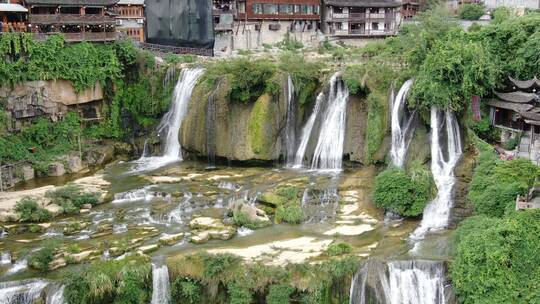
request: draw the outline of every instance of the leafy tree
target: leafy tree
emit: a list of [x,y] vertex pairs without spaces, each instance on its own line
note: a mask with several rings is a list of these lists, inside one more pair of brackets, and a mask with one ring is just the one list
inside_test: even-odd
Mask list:
[[461,19],[470,20],[478,20],[484,13],[484,9],[483,5],[475,3],[464,3],[459,7],[458,14]]
[[286,304],[290,303],[290,298],[295,289],[291,286],[283,284],[280,284],[276,285],[271,285],[268,293],[266,297],[266,303],[269,304]]
[[423,177],[418,176],[414,178],[410,176],[402,169],[393,167],[384,171],[377,176],[375,180],[374,195],[374,201],[376,206],[390,210],[404,216],[417,216],[421,214],[429,199],[431,186],[430,177],[428,181]]
[[[466,304],[473,303],[477,304],[508,303],[535,303],[540,302],[540,292],[538,286],[540,274],[540,243],[537,238],[540,233],[540,210],[529,210],[513,213],[507,218],[500,220],[493,220],[475,217],[469,219],[455,232],[460,235],[455,257],[450,267],[452,282],[455,290],[461,301]],[[474,221],[480,222],[476,224],[469,223]]]

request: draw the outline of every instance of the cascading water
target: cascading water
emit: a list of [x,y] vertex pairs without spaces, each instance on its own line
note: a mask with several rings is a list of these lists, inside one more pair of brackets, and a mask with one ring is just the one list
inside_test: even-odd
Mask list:
[[286,150],[285,160],[287,165],[292,165],[295,159],[296,137],[296,104],[294,101],[294,96],[295,92],[294,85],[292,79],[290,75],[288,75],[287,84],[287,94],[286,117],[285,128],[284,132],[285,134],[284,138],[285,142],[284,142]]
[[445,267],[443,261],[417,260],[404,260],[402,261],[391,261],[387,263],[368,261],[357,273],[353,279],[350,296],[350,304],[384,303],[387,304],[445,304],[450,302],[451,295],[450,285],[446,284],[445,279]]
[[331,83],[328,101],[328,106],[322,122],[319,138],[315,150],[311,166],[311,169],[336,170],[340,170],[342,166],[343,147],[345,135],[346,119],[346,108],[349,97],[349,93],[347,88],[343,81],[339,78],[337,74],[334,74],[331,79]]
[[46,304],[65,304],[66,302],[64,298],[64,295],[65,285],[60,285],[62,286],[57,286],[55,290],[54,290],[48,295],[46,300]]
[[405,161],[406,155],[414,129],[414,125],[411,123],[414,121],[415,113],[408,113],[406,108],[407,96],[410,89],[413,83],[413,80],[407,80],[400,89],[392,105],[391,121],[392,143],[390,153],[393,165],[399,167],[403,167]]
[[169,304],[171,299],[170,290],[170,285],[168,269],[167,265],[164,264],[159,266],[153,262],[152,267],[153,290],[152,295],[151,304]]
[[317,96],[315,105],[313,111],[310,116],[306,124],[302,130],[301,139],[299,146],[295,155],[294,166],[296,168],[302,167],[305,155],[309,141],[314,125],[316,119],[319,113],[321,108],[321,104],[324,102],[325,98],[324,94],[322,92]]
[[49,284],[46,281],[37,279],[32,279],[30,280],[17,281],[0,283],[0,304],[11,304],[15,303],[20,304],[30,304],[34,303],[37,299],[41,297],[45,288]]
[[[295,157],[294,167],[301,167],[303,163],[308,144],[311,137],[314,125],[318,115],[322,113],[320,129],[311,164],[311,170],[340,170],[342,166],[343,147],[345,135],[346,113],[346,108],[349,97],[349,93],[347,88],[337,73],[332,76],[330,83],[330,88],[327,97],[321,92],[317,98],[316,103],[313,111],[302,131],[302,137],[298,148]],[[327,101],[325,109],[321,113],[323,101]]]
[[198,80],[202,75],[204,70],[200,68],[188,69],[183,69],[174,90],[171,105],[169,110],[162,118],[157,130],[159,134],[165,134],[164,144],[164,148],[162,156],[156,157],[142,157],[136,161],[137,166],[134,171],[144,171],[153,170],[171,163],[182,160],[181,147],[178,136],[182,121],[188,111],[188,107],[192,92]]
[[[411,235],[411,240],[419,240],[424,238],[425,234],[429,231],[442,229],[447,227],[450,215],[450,211],[453,205],[453,190],[455,182],[455,177],[453,171],[461,156],[462,152],[462,147],[459,126],[456,118],[453,112],[447,110],[443,111],[432,106],[431,113],[431,170],[438,192],[436,198],[426,206],[423,213],[423,217],[420,225]],[[442,141],[442,136],[446,136],[446,145]]]

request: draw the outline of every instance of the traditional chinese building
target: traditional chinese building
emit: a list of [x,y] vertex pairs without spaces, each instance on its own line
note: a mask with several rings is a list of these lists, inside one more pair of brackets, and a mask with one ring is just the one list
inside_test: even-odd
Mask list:
[[214,20],[214,30],[219,32],[220,31],[233,31],[234,20],[236,19],[236,11],[237,13],[236,4],[236,0],[213,0],[213,8],[212,13]]
[[383,37],[395,35],[397,32],[401,18],[401,2],[394,0],[369,0],[365,1],[345,0],[326,0],[324,3],[324,11],[323,16],[324,32],[329,35],[341,37]]
[[85,41],[111,41],[117,39],[116,24],[114,7],[119,0],[25,0],[26,5],[29,10],[28,23],[38,39],[45,39],[48,35],[60,33],[64,35],[65,39],[70,42]]
[[402,3],[401,12],[401,16],[404,21],[410,20],[419,12],[420,8],[420,1],[418,0],[404,0]]
[[0,32],[23,32],[27,31],[27,16],[28,10],[17,1],[5,1],[0,0]]
[[128,37],[136,41],[141,42],[145,42],[145,32],[144,34],[145,18],[144,14],[145,0],[119,0],[116,6],[116,28],[119,32],[123,33]]
[[540,81],[536,77],[530,80],[521,81],[509,78],[509,83],[505,89],[494,93],[495,97],[487,102],[491,107],[490,109],[490,117],[492,125],[501,129],[501,142],[506,142],[511,138],[519,137],[520,141],[516,151],[516,156],[528,158],[537,163],[540,156],[540,99],[539,95],[540,91]]

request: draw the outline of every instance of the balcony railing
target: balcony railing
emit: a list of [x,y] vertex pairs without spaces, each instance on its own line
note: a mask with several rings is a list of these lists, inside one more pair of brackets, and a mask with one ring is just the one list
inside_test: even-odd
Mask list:
[[378,19],[382,19],[391,20],[395,19],[396,15],[393,11],[388,13],[381,13],[383,14],[375,13],[353,13],[331,14],[330,17],[331,20],[357,20]]
[[119,38],[119,33],[115,32],[90,32],[68,33],[53,32],[49,33],[34,33],[34,37],[38,40],[46,40],[48,36],[55,34],[62,34],[66,41],[72,42],[85,41],[111,41],[115,40]]
[[380,36],[378,37],[387,36],[392,36],[397,34],[397,30],[389,30],[391,29],[383,30],[363,29],[335,30],[335,29],[330,31],[330,34],[336,36],[356,36],[375,37]]
[[110,16],[100,15],[96,15],[88,14],[90,15],[70,14],[30,14],[29,17],[29,22],[32,23],[93,23],[97,24],[104,23],[114,23],[116,19]]
[[23,22],[12,22],[14,23],[9,22],[7,23],[2,23],[2,25],[0,28],[0,32],[26,32],[27,30],[27,25]]

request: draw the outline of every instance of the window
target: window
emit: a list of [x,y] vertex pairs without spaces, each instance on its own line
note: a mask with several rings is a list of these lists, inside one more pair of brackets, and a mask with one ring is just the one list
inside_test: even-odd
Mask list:
[[263,14],[277,14],[278,12],[278,5],[274,4],[265,4],[267,3],[263,4]]
[[313,6],[313,13],[318,15],[319,13],[319,11],[320,7],[318,6]]
[[256,3],[255,5],[254,3],[252,7],[253,13],[258,14],[262,14],[263,12],[262,4]]
[[375,22],[373,22],[372,25],[372,29],[374,30],[378,30],[379,28],[379,23]]
[[333,13],[340,14],[344,13],[343,12],[343,7],[333,7]]
[[294,13],[296,13],[296,14],[300,13],[300,5],[294,5]]
[[335,23],[335,25],[336,29],[340,30],[343,29],[343,23]]
[[292,14],[293,12],[293,5],[287,4],[280,4],[279,7],[279,13],[282,14]]
[[308,14],[308,7],[312,7],[311,6],[303,5],[301,5],[301,14],[305,15]]
[[245,13],[245,2],[238,2],[238,12],[241,13]]

